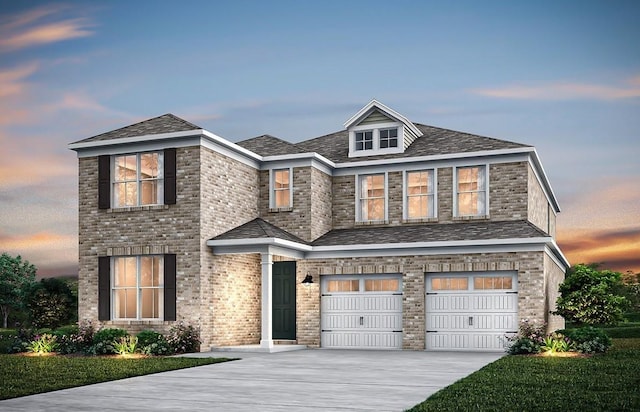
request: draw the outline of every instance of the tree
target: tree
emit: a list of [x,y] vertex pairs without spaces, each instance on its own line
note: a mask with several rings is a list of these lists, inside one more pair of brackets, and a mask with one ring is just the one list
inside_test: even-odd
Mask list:
[[17,311],[23,309],[26,295],[35,282],[36,267],[25,260],[23,261],[21,256],[13,257],[4,252],[0,257],[0,309],[3,319],[3,328],[7,328],[9,314],[13,311]]
[[563,316],[567,321],[590,325],[604,325],[615,324],[623,319],[624,311],[628,304],[627,299],[617,294],[622,284],[620,273],[607,270],[598,270],[598,264],[578,264],[568,270],[564,281],[560,286],[560,296],[556,302],[557,309],[553,314]]
[[27,298],[27,306],[29,310],[30,318],[32,325],[39,328],[56,328],[62,325],[75,321],[75,316],[77,309],[76,299],[69,285],[65,280],[57,278],[47,278],[42,280],[31,288]]

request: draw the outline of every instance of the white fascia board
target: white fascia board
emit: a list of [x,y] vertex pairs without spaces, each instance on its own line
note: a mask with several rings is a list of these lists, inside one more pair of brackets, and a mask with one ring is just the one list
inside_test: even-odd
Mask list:
[[203,129],[202,132],[203,135],[213,142],[217,143],[218,145],[226,147],[253,160],[258,161],[262,161],[263,157],[257,154],[215,134]]
[[311,246],[287,240],[271,237],[273,238],[259,238],[237,239],[207,240],[206,245],[213,247],[224,247],[247,246],[278,246],[301,251],[311,251],[312,247]]
[[409,129],[414,132],[417,137],[421,137],[423,134],[411,121],[401,114],[385,105],[373,99],[348,120],[344,123],[344,127],[347,129],[358,121],[370,110],[375,107],[383,112],[390,117],[400,121]]
[[556,213],[559,213],[561,210],[558,202],[549,180],[545,171],[542,165],[541,161],[537,152],[534,147],[530,154],[530,157],[534,172],[536,173],[536,176],[540,182],[547,198],[553,206]]
[[315,152],[310,152],[308,153],[304,153],[284,155],[268,156],[263,157],[260,169],[263,170],[268,170],[281,167],[299,167],[312,166],[331,176],[335,167],[335,163]]
[[558,259],[562,265],[564,265],[566,270],[567,269],[571,267],[571,266],[570,262],[562,252],[561,250],[554,239],[550,239],[552,240],[547,244],[547,246],[550,252],[550,256]]
[[372,161],[349,163],[338,163],[333,175],[337,176],[353,175],[356,171],[352,169],[357,168],[357,173],[375,173],[381,171],[386,171],[390,172],[397,171],[414,170],[425,167],[434,168],[467,166],[479,164],[485,165],[489,164],[511,162],[527,162],[529,153],[520,151],[499,153],[499,151],[484,152],[475,152],[467,154],[443,155],[425,156],[395,159],[387,159],[386,162],[377,161]]
[[173,139],[169,139],[158,141],[143,141],[126,144],[123,145],[115,144],[111,146],[102,146],[77,150],[77,158],[83,158],[104,155],[114,155],[145,152],[161,150],[168,148],[176,148],[198,146],[200,145],[201,137],[199,136],[190,136]]

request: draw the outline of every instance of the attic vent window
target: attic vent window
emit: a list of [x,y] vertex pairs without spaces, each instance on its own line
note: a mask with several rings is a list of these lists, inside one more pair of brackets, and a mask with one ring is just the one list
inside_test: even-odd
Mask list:
[[370,130],[368,131],[355,132],[355,150],[359,151],[364,150],[373,150],[373,131]]

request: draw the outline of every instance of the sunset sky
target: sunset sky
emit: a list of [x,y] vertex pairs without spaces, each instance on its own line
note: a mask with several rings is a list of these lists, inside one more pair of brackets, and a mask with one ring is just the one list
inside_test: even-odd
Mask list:
[[558,242],[571,263],[604,262],[604,268],[640,272],[640,1],[371,1],[102,1],[49,2],[0,0],[0,252],[19,254],[39,268],[39,276],[77,274],[77,160],[67,143],[170,112],[234,142],[266,133],[294,142],[340,130],[347,119],[374,97],[416,122],[535,145],[563,210],[558,217]]

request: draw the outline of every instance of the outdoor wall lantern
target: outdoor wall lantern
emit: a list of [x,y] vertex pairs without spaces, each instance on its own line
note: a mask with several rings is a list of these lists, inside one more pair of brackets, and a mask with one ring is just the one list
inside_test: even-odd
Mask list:
[[313,283],[313,279],[311,275],[308,272],[306,276],[304,279],[301,283],[304,285],[309,285]]

